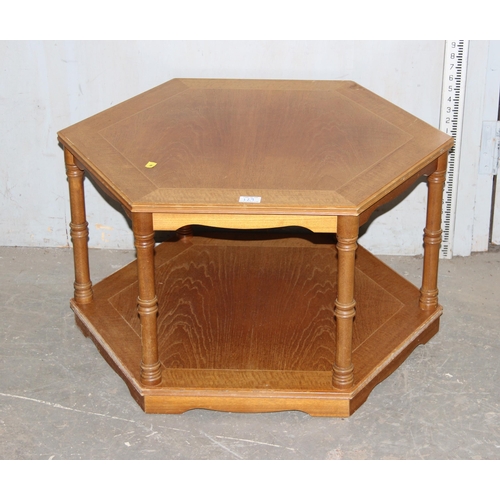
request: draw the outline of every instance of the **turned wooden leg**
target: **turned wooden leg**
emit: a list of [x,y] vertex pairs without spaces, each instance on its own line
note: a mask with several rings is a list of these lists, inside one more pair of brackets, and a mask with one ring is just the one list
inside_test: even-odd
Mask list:
[[184,241],[186,241],[190,239],[193,235],[193,229],[191,225],[187,225],[177,229],[176,233],[179,240]]
[[424,230],[424,258],[422,284],[419,303],[422,310],[432,310],[436,308],[438,304],[438,290],[437,286],[439,254],[442,239],[441,218],[443,194],[447,163],[447,154],[443,154],[438,160],[436,171],[428,177],[428,196],[426,226]]
[[337,237],[338,265],[338,292],[335,304],[335,313],[337,324],[336,358],[333,368],[333,385],[339,389],[348,388],[353,385],[352,344],[352,329],[356,303],[354,299],[354,279],[355,257],[359,227],[359,218],[352,216],[339,216],[338,220]]
[[158,354],[157,329],[157,316],[158,310],[155,286],[154,247],[154,235],[152,215],[148,213],[133,213],[132,216],[135,245],[137,252],[139,294],[138,299],[138,311],[141,323],[142,358],[141,365],[141,382],[146,385],[158,385],[161,381],[161,367]]
[[65,148],[64,153],[67,175],[69,186],[71,217],[70,234],[73,245],[75,275],[74,288],[74,299],[77,304],[86,304],[92,302],[93,298],[92,285],[90,278],[88,251],[88,223],[86,219],[85,207],[84,188],[83,184],[84,172],[76,166],[74,156]]

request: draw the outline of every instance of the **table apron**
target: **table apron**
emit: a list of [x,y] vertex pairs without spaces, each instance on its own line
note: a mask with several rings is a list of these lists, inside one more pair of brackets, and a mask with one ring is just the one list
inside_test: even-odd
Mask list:
[[240,214],[198,214],[168,213],[153,213],[153,227],[155,231],[159,230],[174,231],[181,227],[188,225],[203,225],[228,229],[264,229],[294,226],[307,228],[314,232],[318,232],[337,233],[337,216],[284,215]]

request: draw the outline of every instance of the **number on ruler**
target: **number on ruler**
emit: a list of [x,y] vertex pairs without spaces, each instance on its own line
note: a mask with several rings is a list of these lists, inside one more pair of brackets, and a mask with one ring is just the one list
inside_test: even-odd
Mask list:
[[442,257],[451,257],[450,250],[453,228],[451,222],[454,216],[456,192],[455,178],[456,162],[458,155],[457,151],[460,147],[461,126],[463,110],[463,93],[462,79],[466,70],[465,62],[468,45],[465,40],[459,41],[447,41],[446,48],[444,66],[442,103],[440,128],[446,133],[453,136],[455,140],[455,144],[448,156],[448,165],[444,193],[442,211],[443,228],[441,252]]

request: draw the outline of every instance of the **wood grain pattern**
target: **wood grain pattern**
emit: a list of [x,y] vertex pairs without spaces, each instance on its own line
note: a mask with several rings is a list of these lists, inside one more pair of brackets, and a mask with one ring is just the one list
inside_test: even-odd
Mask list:
[[[318,415],[348,416],[361,405],[375,385],[392,372],[415,348],[437,332],[442,309],[437,300],[437,275],[442,191],[447,153],[454,139],[351,81],[308,81],[177,79],[166,83],[59,132],[58,137],[64,148],[70,191],[75,267],[75,297],[71,302],[78,324],[127,384],[133,396],[145,411],[175,413],[198,407],[230,411],[277,411],[295,409]],[[429,199],[424,241],[424,272],[420,291],[356,244],[358,231],[377,207],[394,199],[424,175],[429,176]],[[103,190],[120,203],[132,220],[138,260],[93,287],[90,281],[82,171],[89,173]],[[258,233],[250,230],[281,227],[300,226],[321,234]],[[154,231],[177,231],[173,241],[155,248]],[[229,229],[200,236],[192,229],[202,225]]]
[[[335,252],[331,244],[318,249],[313,243],[297,248],[291,238],[282,241],[287,245],[273,249],[268,238],[261,247],[260,240],[240,241],[233,247],[230,240],[217,239],[217,245],[203,245],[203,238],[194,238],[195,245],[165,264],[157,265],[158,294],[169,299],[159,303],[158,336],[162,362],[165,367],[213,369],[330,370],[334,354],[334,328],[333,308],[336,287]],[[111,301],[130,324],[138,328],[136,313],[127,306],[137,291],[129,287],[125,292],[116,294]]]
[[[191,246],[164,264],[157,264],[156,281],[159,296],[166,298],[160,302],[158,332],[162,361],[165,367],[210,369],[331,370],[335,357],[335,336],[336,328],[333,311],[337,292],[337,261],[335,248],[328,238],[323,239],[323,244],[313,243],[305,239],[285,238],[281,240],[282,247],[274,250],[269,239],[237,241],[219,238],[209,242],[197,236],[193,241],[195,248]],[[380,327],[389,315],[395,314],[403,305],[399,300],[359,270],[356,274],[357,287],[361,290],[361,312],[354,325],[353,336],[353,349],[357,348],[371,331]],[[137,283],[115,294],[110,301],[123,317],[139,334],[140,324],[134,308],[130,307],[137,293]],[[379,298],[376,308],[365,299],[372,294]],[[246,346],[239,355],[235,353],[241,345]],[[301,339],[297,345],[292,344],[294,339]]]
[[335,359],[336,327],[332,305],[337,291],[337,254],[334,240],[327,236],[312,235],[295,237],[243,232],[191,237],[188,242],[170,241],[156,247],[156,278],[159,307],[159,355],[162,365],[162,382],[149,390],[141,381],[139,367],[142,354],[140,321],[135,307],[138,290],[137,266],[135,262],[94,286],[94,301],[90,304],[71,304],[85,330],[94,340],[110,363],[126,381],[135,399],[149,412],[180,412],[199,407],[236,411],[275,411],[287,409],[301,409],[315,415],[347,416],[364,401],[375,384],[392,372],[423,338],[438,331],[433,325],[442,310],[427,312],[417,308],[419,291],[359,246],[357,252],[354,294],[357,300],[358,311],[353,326],[353,384],[349,390],[335,388],[332,384],[332,365]]
[[139,170],[150,160],[157,162],[157,166],[146,173],[148,178],[158,187],[209,189],[248,189],[321,190],[334,191],[410,140],[410,135],[335,92],[318,92],[277,90],[225,89],[195,89],[175,96],[100,131],[101,136]]
[[[215,80],[187,80],[172,81],[59,132],[59,139],[108,191],[131,212],[140,211],[152,213],[250,213],[300,215],[360,215],[450,148],[453,139],[353,82],[315,82]],[[259,207],[238,204],[239,195],[257,196],[266,193]],[[152,170],[144,167],[151,160],[158,164]]]

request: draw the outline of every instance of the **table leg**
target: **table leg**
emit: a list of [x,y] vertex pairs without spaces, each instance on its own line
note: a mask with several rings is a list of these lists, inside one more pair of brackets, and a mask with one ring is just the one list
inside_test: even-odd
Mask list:
[[178,229],[177,229],[176,233],[178,238],[183,241],[188,241],[193,235],[193,229],[191,225],[187,225],[189,226],[184,226]]
[[158,354],[157,325],[158,302],[155,289],[154,243],[154,235],[152,215],[148,213],[133,213],[132,217],[135,245],[137,252],[138,278],[139,291],[138,302],[138,311],[141,323],[142,358],[141,365],[141,382],[145,385],[158,385],[161,381],[161,367]]
[[69,151],[65,149],[64,154],[67,175],[69,187],[71,218],[70,229],[70,234],[73,246],[75,277],[74,286],[74,299],[77,304],[86,304],[92,302],[93,298],[92,285],[90,278],[88,251],[88,223],[86,219],[84,189],[83,181],[85,172],[76,165],[74,157]]
[[356,303],[354,299],[354,278],[355,258],[359,228],[359,219],[355,216],[338,216],[337,236],[338,268],[337,282],[338,289],[337,298],[335,302],[335,313],[337,324],[336,356],[333,368],[333,385],[339,389],[349,388],[353,383],[352,344],[352,329]]
[[438,304],[438,290],[437,286],[439,254],[440,246],[442,239],[441,218],[443,194],[447,163],[447,152],[439,157],[436,170],[428,178],[428,198],[427,207],[426,226],[424,230],[424,258],[422,284],[419,303],[422,310],[434,310]]

